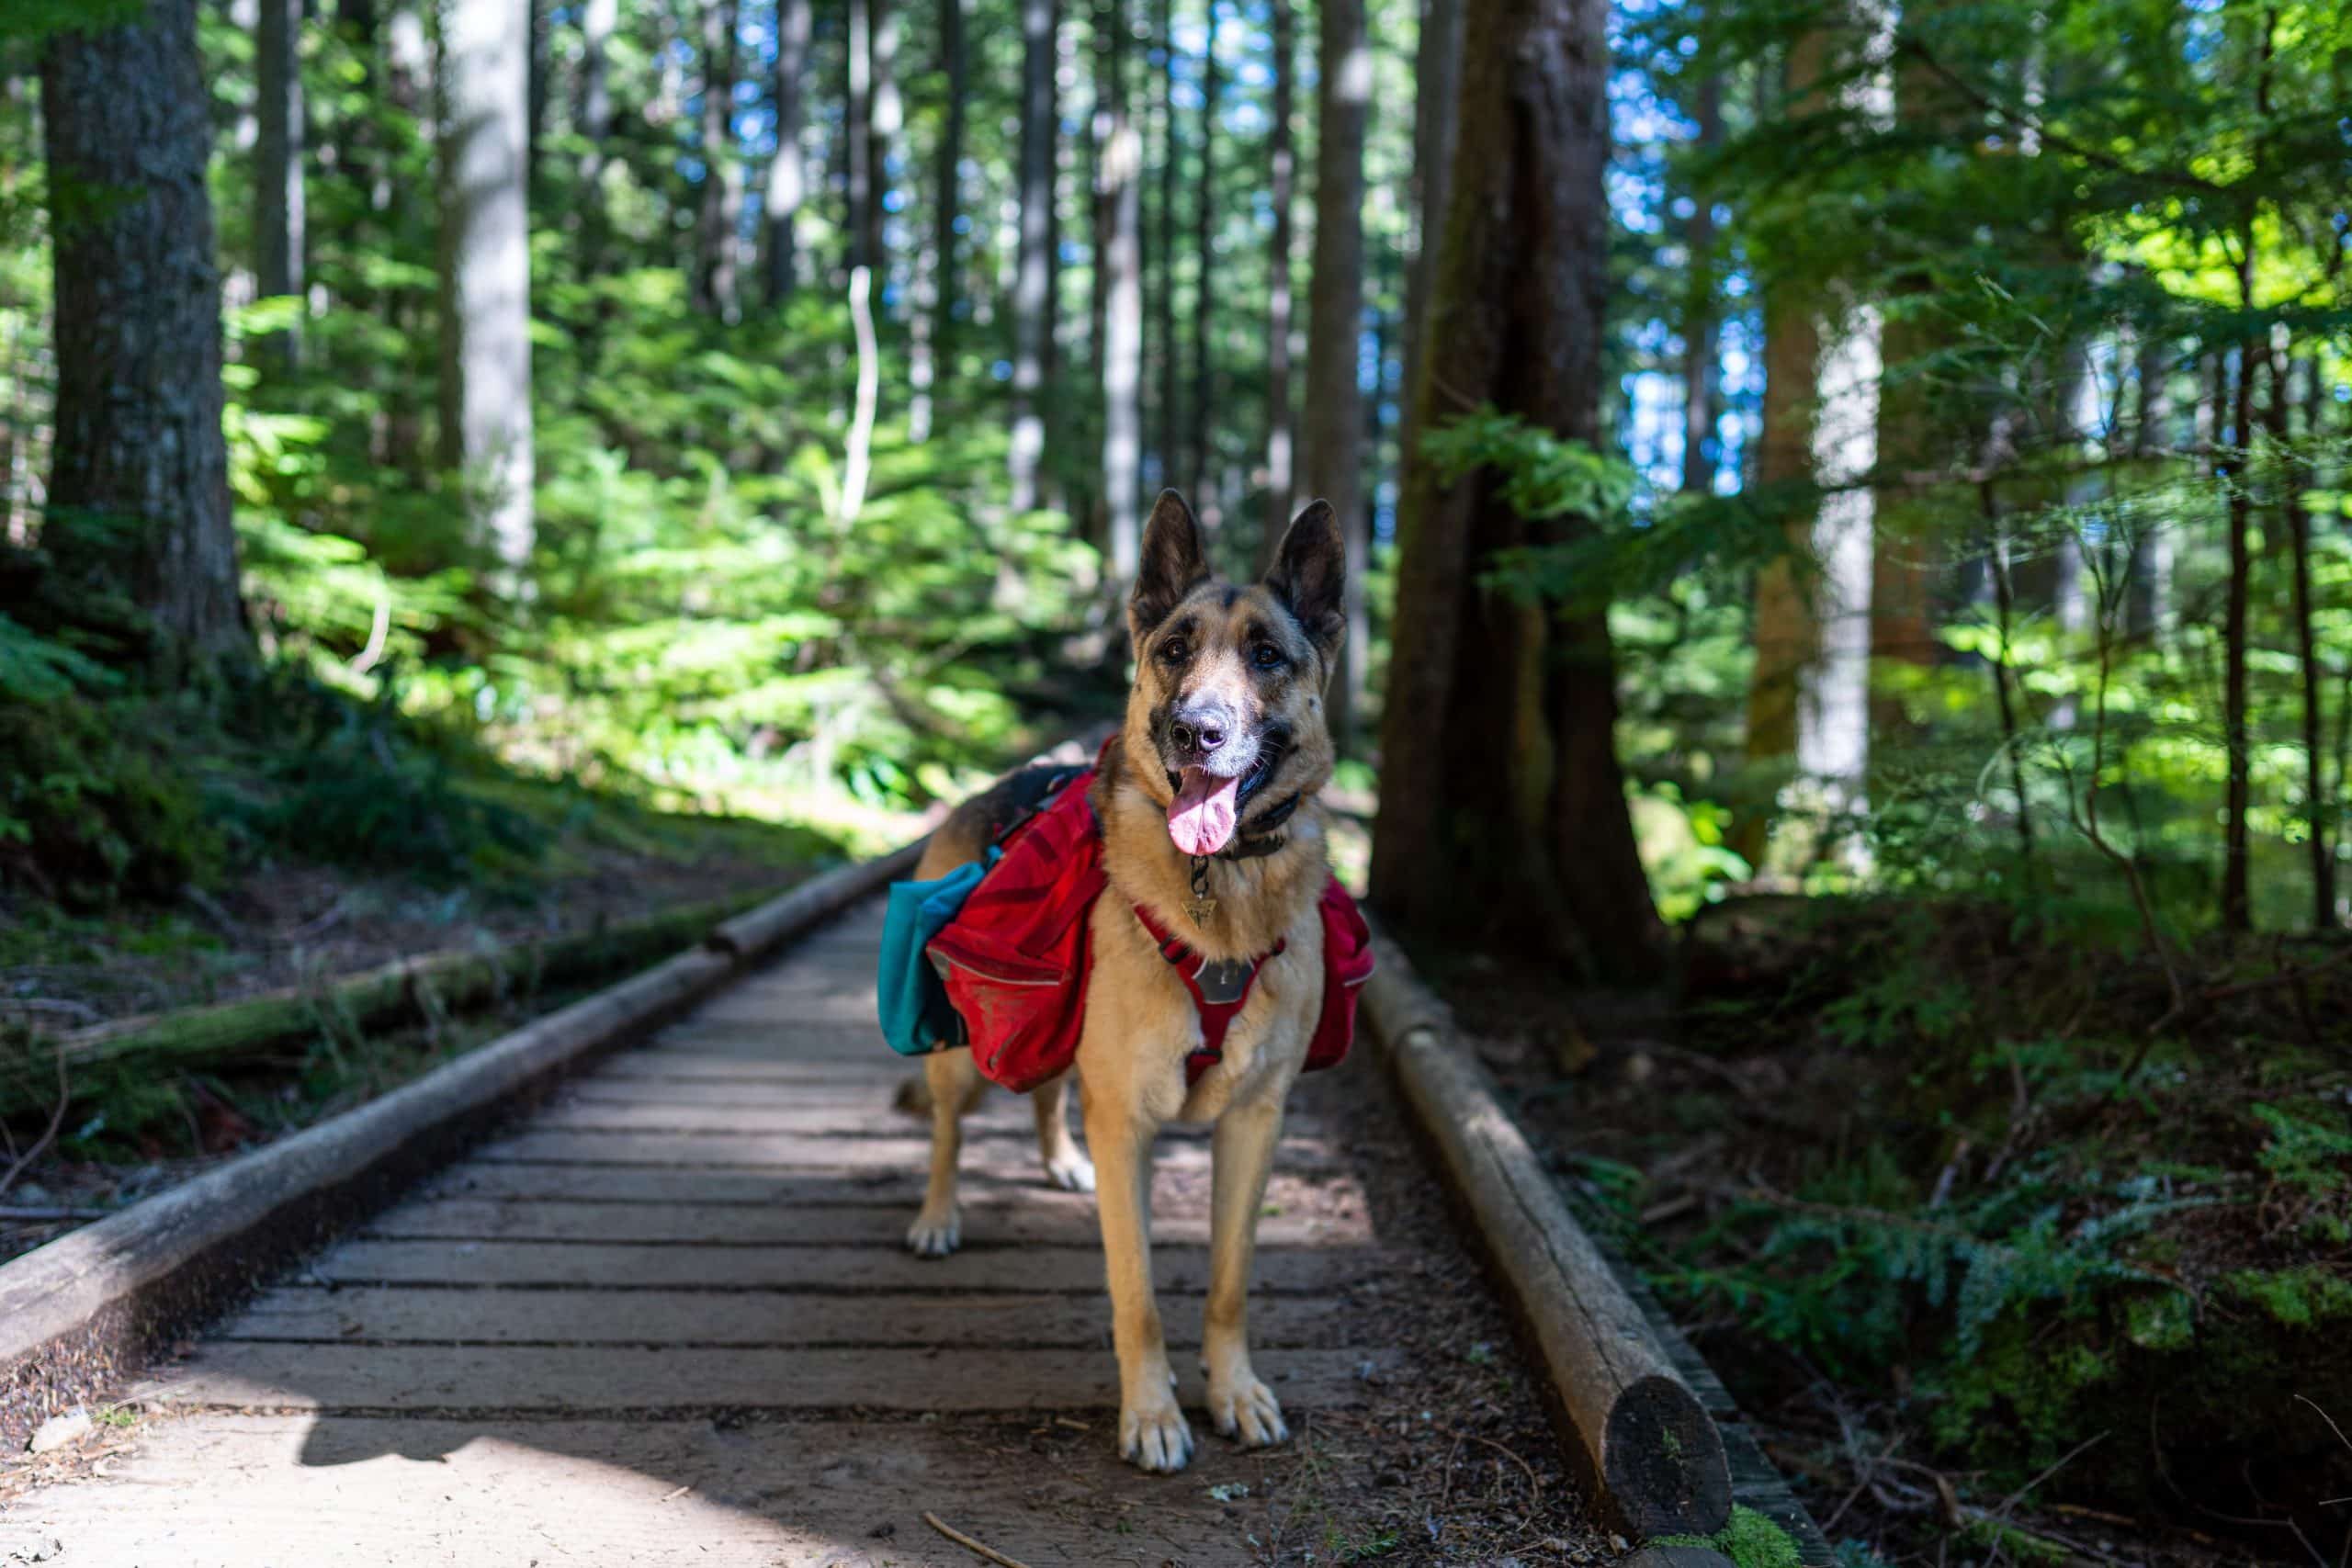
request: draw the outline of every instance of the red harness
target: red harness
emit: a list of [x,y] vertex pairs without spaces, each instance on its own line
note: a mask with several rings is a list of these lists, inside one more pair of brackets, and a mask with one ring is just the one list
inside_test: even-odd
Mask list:
[[[1083,1022],[1091,909],[1107,884],[1100,829],[1087,796],[1095,774],[1091,771],[1071,780],[1046,806],[1006,834],[1002,854],[953,919],[924,949],[967,1031],[976,1066],[984,1076],[1012,1089],[1027,1091],[1068,1070],[1075,1059]],[[1349,894],[1332,878],[1318,904],[1324,932],[1324,994],[1305,1066],[1309,1071],[1338,1065],[1350,1047],[1358,990],[1374,969],[1368,929]],[[1134,911],[1193,999],[1203,1043],[1185,1058],[1188,1085],[1221,1058],[1223,1042],[1251,990],[1261,966],[1284,945],[1247,961],[1209,962],[1181,942],[1138,903]]]

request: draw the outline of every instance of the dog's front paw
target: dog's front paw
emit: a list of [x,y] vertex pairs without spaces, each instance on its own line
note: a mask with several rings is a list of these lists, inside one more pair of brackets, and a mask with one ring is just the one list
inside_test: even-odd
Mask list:
[[1121,1416],[1120,1456],[1148,1472],[1171,1473],[1184,1468],[1192,1454],[1194,1443],[1190,1427],[1171,1393],[1161,1393],[1156,1399],[1124,1405]]
[[1277,1397],[1269,1387],[1246,1369],[1229,1380],[1213,1380],[1209,1392],[1209,1408],[1214,1427],[1222,1435],[1236,1438],[1244,1448],[1258,1448],[1286,1441],[1289,1436]]
[[1050,1184],[1058,1189],[1075,1192],[1091,1192],[1095,1190],[1096,1180],[1093,1164],[1085,1154],[1074,1148],[1046,1162],[1046,1169]]
[[910,1250],[921,1257],[945,1258],[956,1250],[960,1242],[960,1214],[956,1208],[950,1207],[943,1216],[935,1216],[927,1209],[920,1213],[906,1233],[906,1243]]

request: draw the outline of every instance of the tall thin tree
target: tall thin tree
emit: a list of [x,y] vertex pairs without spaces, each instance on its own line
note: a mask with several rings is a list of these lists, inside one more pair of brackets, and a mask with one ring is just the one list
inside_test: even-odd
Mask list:
[[1021,0],[1023,54],[1018,195],[1019,231],[1013,306],[1012,427],[1010,455],[1011,504],[1019,510],[1038,504],[1039,470],[1045,446],[1045,423],[1042,406],[1047,344],[1053,331],[1052,268],[1048,250],[1057,142],[1056,100],[1058,8],[1057,0]]
[[1363,0],[1324,0],[1319,15],[1316,219],[1310,291],[1303,466],[1306,491],[1329,501],[1340,520],[1353,570],[1347,581],[1349,632],[1329,701],[1332,728],[1343,746],[1352,743],[1352,725],[1363,698],[1368,626],[1362,584],[1369,560],[1369,532],[1362,479],[1364,415],[1359,374],[1364,291],[1363,243],[1363,158],[1373,73]]
[[1406,284],[1403,366],[1405,389],[1400,402],[1399,464],[1419,437],[1411,389],[1416,383],[1424,334],[1428,297],[1447,204],[1457,124],[1463,28],[1463,0],[1423,0],[1416,60],[1415,121],[1411,188],[1411,216],[1415,247]]
[[1295,14],[1292,0],[1271,0],[1272,83],[1269,186],[1273,222],[1269,254],[1270,272],[1267,357],[1267,495],[1260,548],[1262,567],[1271,567],[1280,539],[1295,510],[1295,418],[1292,394],[1293,271],[1296,163],[1295,135]]
[[1153,26],[1159,69],[1153,73],[1153,111],[1159,126],[1159,177],[1156,183],[1151,263],[1159,283],[1152,294],[1152,313],[1159,377],[1155,399],[1153,444],[1159,464],[1159,483],[1164,487],[1190,482],[1191,477],[1180,474],[1178,444],[1181,432],[1181,364],[1176,328],[1177,268],[1176,264],[1177,213],[1182,138],[1174,104],[1176,62],[1171,0],[1156,0]]
[[[300,46],[304,0],[261,0],[256,28],[255,268],[257,289],[262,297],[300,297],[304,291],[305,210],[305,109]],[[300,357],[300,312],[294,322],[269,341],[269,350],[289,365]]]
[[529,31],[527,12],[522,6],[449,0],[439,17],[436,71],[441,187],[442,461],[463,484],[479,546],[496,564],[499,591],[511,595],[524,592],[534,538],[529,269],[526,152]]
[[739,0],[709,0],[703,12],[700,150],[704,170],[697,213],[697,264],[694,276],[694,299],[696,309],[731,321],[738,314],[738,240],[743,188],[742,168],[735,148],[733,99],[739,52]]
[[880,228],[872,212],[880,196],[872,162],[874,149],[873,38],[876,7],[886,0],[847,0],[844,118],[838,144],[846,176],[845,238],[849,267],[872,266],[881,259],[871,247],[871,237]]
[[1143,154],[1142,138],[1129,113],[1127,95],[1128,0],[1098,0],[1097,25],[1104,36],[1098,59],[1097,172],[1103,290],[1102,354],[1104,525],[1111,577],[1119,585],[1132,581],[1139,558],[1142,440],[1142,286],[1140,214]]
[[796,285],[796,226],[807,192],[806,163],[801,139],[806,118],[806,81],[812,33],[812,0],[775,0],[775,43],[772,78],[775,146],[767,171],[762,207],[762,225],[764,235],[764,292],[769,306],[780,305]]
[[153,625],[154,664],[172,672],[248,655],[221,423],[220,288],[206,173],[211,136],[197,39],[198,0],[154,0],[116,25],[66,28],[47,40],[40,68],[53,272],[53,339],[58,365],[48,495],[52,539],[62,554],[79,531],[57,526],[78,513],[109,514],[138,523],[120,558],[94,534],[90,542]]
[[1204,0],[1205,32],[1201,74],[1202,95],[1195,218],[1196,283],[1193,316],[1191,422],[1187,468],[1195,491],[1195,508],[1204,525],[1215,528],[1223,514],[1214,491],[1212,443],[1216,400],[1214,360],[1215,243],[1219,207],[1216,191],[1216,150],[1220,86],[1217,55],[1219,17],[1216,0]]
[[579,12],[582,53],[577,82],[574,131],[581,143],[577,172],[581,237],[578,257],[580,276],[592,277],[599,269],[606,226],[604,184],[613,115],[609,73],[609,51],[618,18],[618,0],[585,0]]

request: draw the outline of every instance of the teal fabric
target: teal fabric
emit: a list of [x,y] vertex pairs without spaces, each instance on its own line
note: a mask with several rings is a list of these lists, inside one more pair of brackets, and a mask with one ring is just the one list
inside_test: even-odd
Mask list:
[[[963,1027],[924,952],[927,943],[952,920],[986,873],[981,863],[967,863],[940,879],[893,883],[889,887],[876,979],[878,1014],[887,1043],[900,1055],[918,1055],[964,1043]],[[987,864],[993,865],[1002,852],[992,845],[987,852]]]

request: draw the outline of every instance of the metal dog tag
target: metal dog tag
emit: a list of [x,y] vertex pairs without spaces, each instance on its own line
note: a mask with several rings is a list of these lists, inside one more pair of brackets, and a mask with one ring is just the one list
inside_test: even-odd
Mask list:
[[1245,994],[1256,966],[1247,961],[1230,959],[1211,963],[1204,961],[1193,977],[1202,1001],[1208,1005],[1224,1006],[1238,1002]]

